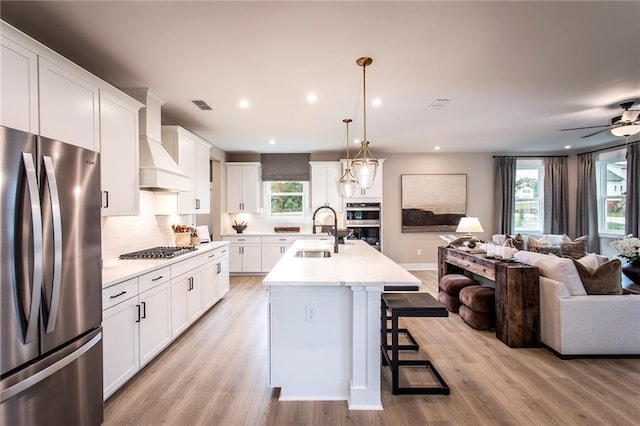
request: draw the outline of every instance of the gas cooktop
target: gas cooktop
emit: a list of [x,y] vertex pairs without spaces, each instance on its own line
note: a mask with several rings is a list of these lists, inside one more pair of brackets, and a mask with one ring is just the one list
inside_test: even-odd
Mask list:
[[124,254],[119,256],[120,259],[166,259],[175,257],[196,250],[196,248],[192,246],[182,247],[161,246]]

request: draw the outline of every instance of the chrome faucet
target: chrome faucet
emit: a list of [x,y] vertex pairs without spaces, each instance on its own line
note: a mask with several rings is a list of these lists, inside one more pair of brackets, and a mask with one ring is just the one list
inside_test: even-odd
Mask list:
[[337,214],[335,210],[329,206],[321,206],[314,211],[312,219],[312,234],[316,234],[315,218],[318,211],[322,209],[328,209],[332,211],[334,215],[334,253],[338,253],[338,233]]

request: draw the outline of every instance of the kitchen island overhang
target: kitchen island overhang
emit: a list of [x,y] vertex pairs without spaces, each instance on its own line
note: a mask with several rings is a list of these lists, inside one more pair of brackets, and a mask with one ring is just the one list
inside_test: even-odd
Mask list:
[[299,240],[295,242],[265,278],[263,283],[269,290],[268,322],[269,334],[269,386],[280,389],[280,400],[346,400],[351,410],[381,410],[380,385],[380,296],[385,287],[421,286],[421,281],[413,275],[363,241],[350,239],[329,257],[297,257],[296,253],[303,251],[334,251],[330,241]]

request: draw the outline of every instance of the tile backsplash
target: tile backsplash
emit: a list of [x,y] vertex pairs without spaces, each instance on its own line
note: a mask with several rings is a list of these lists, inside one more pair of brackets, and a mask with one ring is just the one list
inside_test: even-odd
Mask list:
[[136,216],[125,216],[103,217],[101,222],[102,240],[102,256],[103,260],[115,259],[121,254],[158,246],[172,246],[176,244],[171,228],[171,224],[193,224],[193,215],[155,215],[154,210],[155,206],[153,193],[146,191],[140,191],[140,214]]

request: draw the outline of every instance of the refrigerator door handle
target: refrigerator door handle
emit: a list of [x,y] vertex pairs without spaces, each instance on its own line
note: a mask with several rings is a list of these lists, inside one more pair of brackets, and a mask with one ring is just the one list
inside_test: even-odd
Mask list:
[[53,162],[50,156],[43,156],[44,165],[51,201],[52,219],[54,243],[54,266],[52,290],[50,310],[49,317],[47,323],[46,333],[54,332],[56,323],[60,300],[62,265],[62,220],[60,203],[58,187]]
[[38,314],[41,301],[43,274],[43,268],[42,264],[43,260],[42,222],[40,200],[35,166],[33,156],[29,153],[23,152],[22,155],[30,201],[32,228],[33,226],[33,280],[31,296],[30,309],[28,314],[27,325],[25,336],[25,343],[29,343],[33,341],[38,327]]
[[102,332],[100,332],[86,343],[65,357],[35,374],[30,376],[26,379],[19,382],[14,385],[0,391],[0,403],[5,401],[36,384],[59,371],[79,358],[97,344],[99,343],[102,338]]

